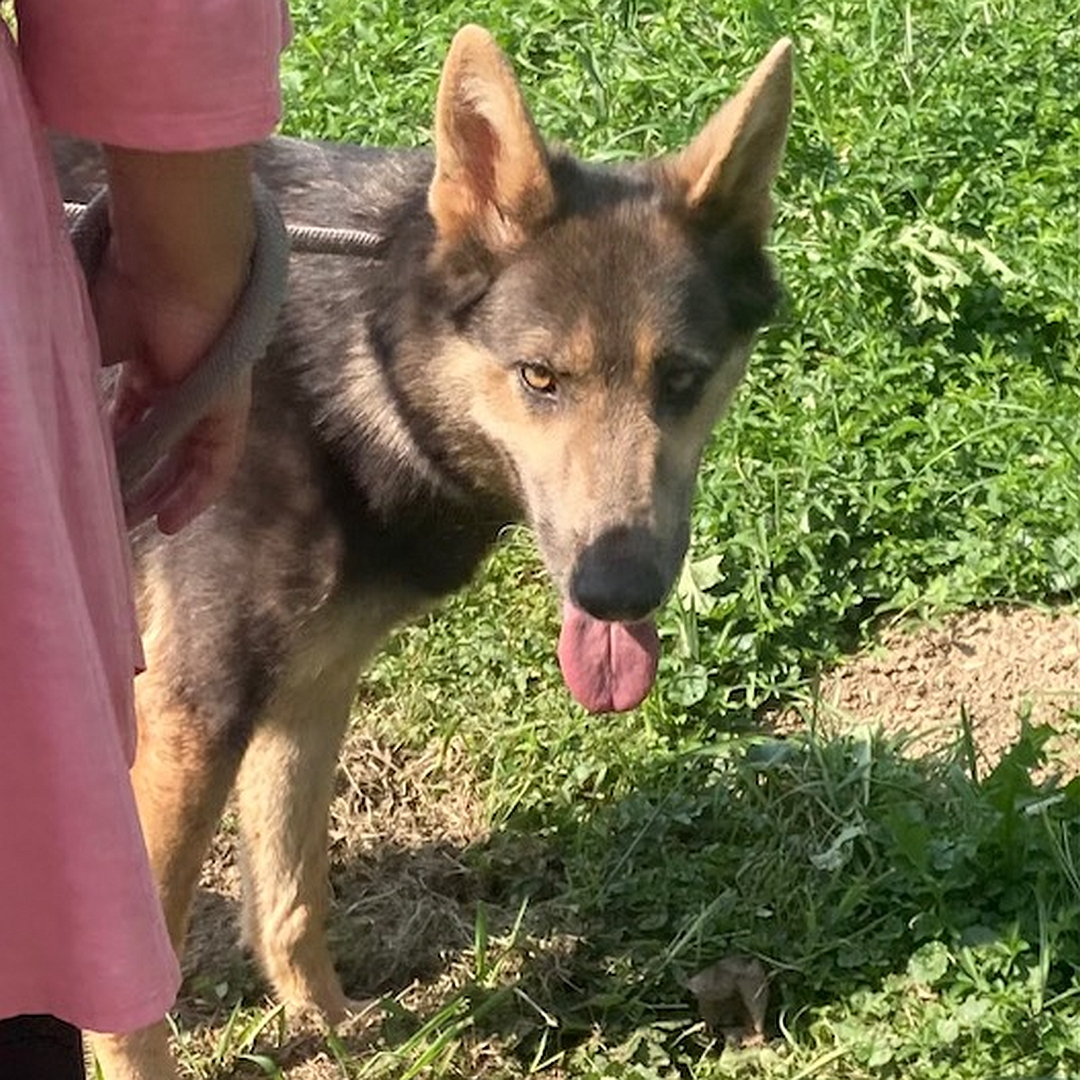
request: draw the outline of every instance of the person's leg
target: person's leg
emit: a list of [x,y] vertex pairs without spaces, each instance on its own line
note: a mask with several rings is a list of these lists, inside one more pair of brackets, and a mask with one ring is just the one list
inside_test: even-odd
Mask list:
[[45,1015],[29,1015],[0,1020],[0,1076],[7,1080],[85,1080],[86,1074],[80,1032],[74,1027],[54,1017]]

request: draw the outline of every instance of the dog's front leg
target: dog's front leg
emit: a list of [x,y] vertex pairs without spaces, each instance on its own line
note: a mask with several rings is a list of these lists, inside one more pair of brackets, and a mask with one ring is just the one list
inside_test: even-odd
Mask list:
[[242,762],[238,785],[244,901],[244,938],[257,956],[280,1001],[294,1011],[317,1010],[331,1025],[343,1019],[349,1008],[327,946],[324,924],[328,905],[328,817],[338,757],[358,679],[358,664],[350,659],[325,669],[313,680],[291,680],[282,687],[254,735]]

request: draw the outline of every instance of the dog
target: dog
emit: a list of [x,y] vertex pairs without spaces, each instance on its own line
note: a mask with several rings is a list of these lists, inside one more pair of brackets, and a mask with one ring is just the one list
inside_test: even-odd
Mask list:
[[[455,35],[444,64],[436,102],[434,151],[382,149],[272,138],[257,153],[257,171],[290,223],[373,228],[387,240],[378,261],[296,254],[278,335],[257,371],[249,443],[227,496],[180,535],[166,539],[146,526],[133,535],[138,604],[149,670],[137,680],[138,752],[131,777],[172,941],[179,954],[204,857],[231,790],[237,790],[245,936],[280,1001],[337,1022],[350,1008],[327,947],[327,822],[335,769],[361,668],[396,625],[425,611],[471,579],[507,523],[527,522],[564,608],[557,656],[570,692],[591,711],[637,706],[653,684],[659,645],[652,618],[673,585],[688,544],[691,495],[705,442],[745,371],[754,338],[778,301],[778,284],[766,250],[773,182],[784,150],[792,96],[791,44],[783,40],[685,148],[663,157],[615,166],[588,165],[541,140],[507,60],[487,32],[470,25]],[[106,1074],[148,1080],[162,1064],[138,1039],[119,1038],[105,1048]],[[93,168],[82,149],[68,144],[55,150],[66,197],[84,196]]]

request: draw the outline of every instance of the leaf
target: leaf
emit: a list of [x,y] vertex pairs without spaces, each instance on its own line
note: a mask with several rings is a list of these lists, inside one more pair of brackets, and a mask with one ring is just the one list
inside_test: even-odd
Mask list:
[[684,607],[698,614],[708,614],[714,608],[716,600],[707,593],[721,580],[720,566],[722,561],[720,556],[709,556],[692,561],[688,558],[684,560],[676,588],[677,595]]
[[950,952],[941,941],[931,941],[920,947],[909,959],[907,967],[907,975],[912,981],[929,986],[936,984],[947,972],[951,963]]
[[709,678],[707,669],[702,664],[689,664],[670,679],[668,689],[668,696],[674,701],[683,707],[688,708],[700,702],[706,697],[709,687]]
[[859,825],[850,825],[844,827],[825,850],[809,856],[811,864],[819,869],[834,872],[840,869],[847,863],[851,856],[852,848],[851,841],[866,834],[865,826]]

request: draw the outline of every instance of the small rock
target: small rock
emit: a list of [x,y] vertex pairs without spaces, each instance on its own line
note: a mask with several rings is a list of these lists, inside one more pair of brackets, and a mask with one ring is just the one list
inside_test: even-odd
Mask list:
[[763,966],[756,958],[737,955],[725,957],[694,975],[688,981],[687,986],[696,998],[701,1016],[710,1032],[723,1035],[725,1040],[743,1046],[762,1044],[765,1038],[765,1019],[768,1002],[768,978]]

